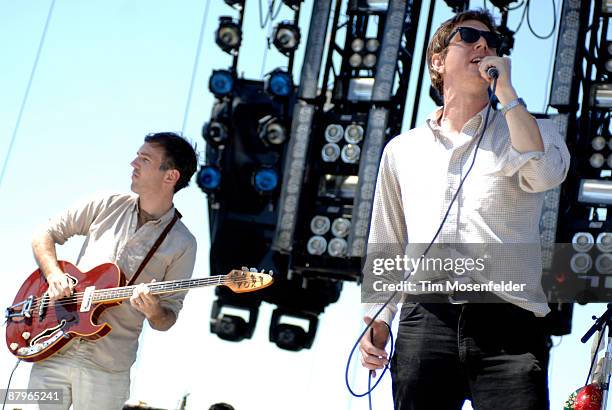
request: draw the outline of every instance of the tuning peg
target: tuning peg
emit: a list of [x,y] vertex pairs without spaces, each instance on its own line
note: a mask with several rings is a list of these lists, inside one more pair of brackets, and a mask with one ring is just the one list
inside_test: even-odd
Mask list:
[[249,270],[248,267],[244,266],[242,266],[241,269],[243,271],[248,271]]
[[274,274],[272,270],[269,270],[268,273],[270,276],[273,276]]
[[257,269],[252,267],[251,269],[250,267],[250,272],[258,273],[256,272],[258,272]]

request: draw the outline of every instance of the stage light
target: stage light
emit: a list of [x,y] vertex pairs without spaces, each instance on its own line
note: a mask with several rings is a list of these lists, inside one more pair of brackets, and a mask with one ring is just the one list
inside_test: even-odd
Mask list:
[[339,142],[342,138],[344,133],[344,130],[342,126],[338,124],[331,124],[326,127],[325,132],[326,133],[324,133],[326,141],[331,143],[335,143]]
[[363,59],[363,66],[370,69],[376,66],[377,59],[375,54],[367,54]]
[[591,106],[598,108],[612,108],[612,85],[605,83],[591,84],[591,98],[590,100]]
[[579,202],[606,205],[612,205],[612,181],[592,179],[582,179],[580,183],[578,199]]
[[371,53],[376,53],[380,45],[380,41],[376,38],[369,38],[366,40],[366,44],[365,46],[367,51]]
[[205,140],[210,144],[217,147],[223,145],[227,142],[228,138],[228,131],[227,127],[222,121],[212,120],[204,125],[202,132]]
[[256,190],[261,193],[270,193],[276,189],[278,185],[279,177],[278,173],[274,169],[270,168],[261,168],[255,172],[253,179],[253,184]]
[[348,249],[348,244],[346,240],[341,238],[337,238],[330,239],[328,246],[328,253],[333,257],[342,257],[346,256]]
[[604,165],[605,159],[601,153],[593,153],[589,160],[590,165],[594,168],[600,168]]
[[576,53],[581,47],[578,43],[580,28],[580,17],[583,12],[580,0],[564,3],[561,13],[557,44],[555,58],[550,97],[550,105],[555,108],[560,108],[571,111],[577,110],[570,108],[576,103],[572,99],[571,93],[573,86],[576,58]]
[[279,69],[275,69],[266,77],[265,84],[265,88],[267,92],[274,96],[283,98],[289,96],[293,89],[293,83],[290,74],[283,70]]
[[331,229],[332,234],[337,237],[343,238],[349,235],[350,229],[351,224],[349,220],[345,218],[336,218],[332,224]]
[[209,193],[216,191],[219,187],[221,182],[221,172],[217,166],[213,165],[203,165],[197,175],[197,184],[204,192]]
[[346,129],[344,135],[345,140],[350,144],[358,144],[363,138],[364,132],[363,127],[357,124],[350,124]]
[[374,78],[370,77],[359,77],[357,78],[351,78],[349,81],[348,93],[347,98],[351,101],[367,101],[371,100],[372,96],[372,92],[374,84]]
[[273,39],[273,43],[280,53],[287,55],[296,50],[300,42],[300,32],[298,26],[291,22],[285,21],[278,24],[274,30]]
[[321,155],[324,162],[333,162],[337,160],[340,156],[340,149],[338,145],[334,143],[326,143],[322,149]]
[[214,70],[209,80],[209,88],[212,93],[218,98],[223,97],[231,93],[233,89],[234,85],[234,78],[232,74],[229,70]]
[[316,235],[323,235],[329,231],[331,223],[329,217],[321,215],[317,215],[312,218],[310,225],[311,231]]
[[[289,310],[278,308],[273,312],[270,324],[269,336],[269,340],[277,345],[279,348],[292,351],[298,351],[312,346],[318,325],[318,319],[316,314],[308,313],[300,311]],[[308,331],[304,330],[301,326],[285,323],[280,323],[282,316],[304,320],[308,322]]]
[[606,49],[606,53],[605,57],[606,61],[605,64],[605,68],[608,73],[612,73],[612,42],[607,42]]
[[577,232],[573,237],[572,241],[572,245],[574,249],[578,252],[588,252],[593,247],[595,242],[594,238],[592,234],[588,232]]
[[275,117],[269,115],[264,117],[259,120],[258,131],[258,135],[265,145],[275,145],[277,146],[282,144],[286,141],[287,133],[285,128],[276,117]]
[[598,234],[596,241],[596,245],[598,249],[602,252],[612,252],[612,233],[608,232],[602,232]]
[[321,236],[315,235],[310,238],[307,243],[307,252],[312,255],[322,255],[325,251],[327,247],[327,242],[325,238]]
[[351,50],[357,53],[361,52],[364,48],[365,44],[364,40],[361,38],[356,38],[352,40],[351,45]]
[[593,261],[592,263],[592,258],[589,254],[585,253],[577,253],[572,256],[570,261],[570,265],[571,269],[574,273],[587,273],[592,267]]
[[[253,335],[258,315],[258,307],[254,306],[249,307],[233,305],[228,303],[222,299],[218,299],[213,302],[210,319],[210,332],[215,334],[223,340],[237,342],[246,338],[250,339]],[[248,312],[248,321],[241,316],[222,314],[221,312],[223,307],[230,307],[231,309]]]
[[342,148],[341,155],[342,161],[346,163],[353,164],[358,163],[361,151],[358,145],[351,144],[347,144]]
[[219,20],[219,26],[215,35],[215,41],[222,50],[228,53],[236,53],[241,44],[242,34],[240,27],[231,17],[223,16]]
[[612,255],[608,253],[599,254],[596,258],[595,263],[595,267],[598,273],[607,275],[612,274]]
[[602,10],[604,14],[612,14],[612,0],[604,0],[602,3]]
[[356,68],[360,67],[363,61],[361,54],[355,53],[350,56],[348,61],[350,66],[354,68]]
[[606,142],[605,138],[604,138],[601,136],[596,136],[591,142],[592,148],[597,151],[601,151],[607,145]]

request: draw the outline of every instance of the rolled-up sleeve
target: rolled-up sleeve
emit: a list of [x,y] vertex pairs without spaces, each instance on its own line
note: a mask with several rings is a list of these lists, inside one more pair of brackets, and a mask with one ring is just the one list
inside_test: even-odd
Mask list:
[[43,225],[39,230],[47,233],[51,236],[55,243],[62,245],[71,237],[77,235],[87,235],[91,226],[104,203],[103,197],[96,195],[73,205],[68,208],[63,212],[50,219],[47,224]]
[[529,152],[521,153],[516,150],[510,145],[506,153],[504,168],[503,172],[505,176],[512,176],[518,172],[518,182],[521,189],[527,192],[542,192],[554,188],[564,181],[568,173],[570,161],[570,155],[565,142],[557,129],[556,125],[550,120],[538,120],[538,124],[544,145],[544,152]]
[[[195,264],[197,250],[197,246],[195,238],[191,237],[189,243],[184,252],[177,256],[168,267],[163,281],[188,279],[192,276]],[[177,319],[187,292],[179,292],[160,295],[160,304],[161,306],[170,310],[174,313]]]
[[[372,266],[367,259],[377,257],[393,257],[404,253],[408,236],[402,201],[400,185],[392,151],[393,141],[386,146],[381,159],[377,179],[369,236],[365,267]],[[401,300],[402,295],[398,293],[383,310],[378,318],[390,325],[397,311],[397,305]],[[365,315],[372,318],[384,303],[364,303]],[[373,275],[373,272],[363,271],[363,275]],[[366,280],[365,283],[372,282]]]

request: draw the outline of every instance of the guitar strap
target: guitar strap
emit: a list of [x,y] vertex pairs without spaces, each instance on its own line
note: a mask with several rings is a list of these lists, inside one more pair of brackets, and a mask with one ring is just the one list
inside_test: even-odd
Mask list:
[[152,257],[163,241],[171,229],[174,225],[182,216],[179,211],[175,209],[175,214],[172,220],[168,224],[156,241],[142,262],[137,270],[128,282],[127,286],[133,285],[138,277]]

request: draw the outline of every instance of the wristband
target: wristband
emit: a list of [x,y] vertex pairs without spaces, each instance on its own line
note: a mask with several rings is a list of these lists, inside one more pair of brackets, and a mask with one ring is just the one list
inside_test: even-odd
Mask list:
[[513,100],[509,103],[500,109],[501,113],[505,116],[507,112],[516,107],[520,105],[521,105],[526,108],[527,108],[526,104],[522,98],[518,98]]

